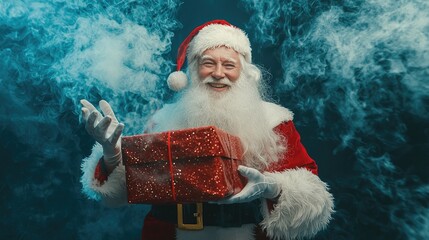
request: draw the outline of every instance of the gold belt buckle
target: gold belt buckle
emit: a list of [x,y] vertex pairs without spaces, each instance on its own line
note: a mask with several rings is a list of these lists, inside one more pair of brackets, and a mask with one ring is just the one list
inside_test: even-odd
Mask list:
[[197,212],[193,214],[197,221],[196,220],[196,224],[187,224],[183,223],[183,205],[181,204],[177,204],[177,208],[178,226],[179,229],[188,230],[202,230],[203,228],[203,203],[196,203],[197,208]]

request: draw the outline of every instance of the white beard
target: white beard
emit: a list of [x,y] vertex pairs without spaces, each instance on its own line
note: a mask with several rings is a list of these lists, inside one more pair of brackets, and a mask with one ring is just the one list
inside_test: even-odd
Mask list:
[[280,142],[283,141],[273,130],[273,126],[269,125],[263,106],[263,102],[259,93],[256,80],[250,80],[243,78],[243,72],[238,80],[233,83],[227,79],[223,79],[224,83],[228,82],[231,86],[226,92],[216,92],[211,89],[204,83],[207,79],[203,81],[198,81],[195,73],[191,77],[193,85],[185,91],[177,103],[175,109],[170,113],[173,119],[169,119],[167,126],[157,126],[158,130],[166,130],[188,128],[206,126],[212,125],[240,138],[245,151],[244,156],[245,164],[261,170],[265,168],[272,162],[277,162],[279,154],[286,150]]

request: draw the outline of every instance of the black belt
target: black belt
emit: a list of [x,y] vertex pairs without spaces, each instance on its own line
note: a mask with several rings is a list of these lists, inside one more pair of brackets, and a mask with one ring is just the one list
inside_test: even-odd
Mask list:
[[[203,220],[204,226],[236,227],[239,227],[244,224],[258,224],[263,220],[260,210],[260,200],[256,200],[248,203],[228,204],[218,205],[220,204],[215,204],[203,203]],[[163,204],[161,205],[152,205],[151,213],[157,219],[177,224],[177,204]],[[184,223],[195,223],[195,218],[194,214],[196,211],[196,204],[183,204],[183,219]]]

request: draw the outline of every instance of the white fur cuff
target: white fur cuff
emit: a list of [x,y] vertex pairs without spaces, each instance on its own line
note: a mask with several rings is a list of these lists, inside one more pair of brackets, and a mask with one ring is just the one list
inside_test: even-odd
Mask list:
[[103,152],[102,148],[100,144],[95,144],[92,150],[91,155],[83,160],[81,167],[83,174],[81,178],[82,187],[82,191],[88,198],[96,200],[101,200],[105,205],[112,206],[118,206],[123,205],[127,203],[127,198],[125,178],[125,167],[121,164],[113,170],[113,172],[109,175],[107,180],[102,184],[94,178],[94,172],[99,160],[103,156]]
[[262,228],[266,230],[269,237],[273,239],[291,239],[313,237],[316,233],[325,228],[331,219],[331,215],[334,211],[333,197],[328,191],[327,185],[317,176],[304,168],[288,170],[283,172],[265,173],[264,174],[274,178],[280,184],[282,192],[277,204],[274,205],[274,208],[270,213],[266,204],[263,204],[263,211],[264,219],[261,224]]

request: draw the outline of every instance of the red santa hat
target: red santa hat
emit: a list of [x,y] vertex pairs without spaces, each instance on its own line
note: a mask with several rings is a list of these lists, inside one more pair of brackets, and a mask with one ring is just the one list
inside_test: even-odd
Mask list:
[[170,74],[167,80],[169,88],[175,91],[179,91],[186,87],[188,80],[186,74],[181,70],[187,56],[188,62],[189,62],[196,57],[201,56],[205,50],[223,46],[233,49],[242,55],[247,62],[251,63],[251,51],[250,42],[245,32],[224,20],[213,20],[195,28],[181,44],[178,50],[176,71]]

